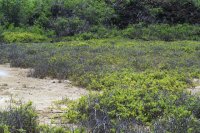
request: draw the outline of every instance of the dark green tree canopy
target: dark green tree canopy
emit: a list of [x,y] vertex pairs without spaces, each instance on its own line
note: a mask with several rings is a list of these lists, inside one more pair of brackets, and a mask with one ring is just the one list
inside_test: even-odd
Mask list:
[[113,26],[121,28],[126,28],[128,25],[140,23],[145,23],[149,24],[156,23],[179,24],[185,23],[194,24],[200,24],[200,4],[199,0],[134,0],[41,0],[0,0],[0,24],[5,26],[9,26],[11,24],[18,27],[21,26],[30,26],[37,25],[46,29],[50,29],[54,30],[60,36],[68,35],[72,35],[83,32],[88,30],[92,27],[101,25],[107,27]]

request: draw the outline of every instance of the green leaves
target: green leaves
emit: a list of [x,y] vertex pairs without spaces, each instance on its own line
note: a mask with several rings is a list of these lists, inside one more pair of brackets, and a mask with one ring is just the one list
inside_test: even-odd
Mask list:
[[[128,88],[130,89],[117,88],[110,90],[105,91],[101,94],[97,95],[98,94],[90,94],[90,96],[85,97],[76,102],[72,103],[73,107],[68,108],[69,112],[74,111],[76,112],[76,117],[75,117],[69,113],[66,113],[67,115],[72,117],[77,120],[79,120],[75,122],[80,122],[84,125],[85,122],[97,122],[102,120],[102,118],[107,118],[106,124],[111,127],[115,128],[115,127],[119,126],[120,122],[127,121],[131,119],[135,119],[139,123],[142,125],[147,125],[152,126],[158,119],[162,118],[164,119],[169,117],[171,120],[171,117],[178,126],[178,129],[182,127],[178,124],[185,124],[189,127],[191,127],[197,130],[197,128],[186,123],[183,121],[193,116],[192,112],[194,109],[192,104],[188,105],[187,103],[196,103],[198,101],[195,97],[190,95],[186,93],[181,90],[161,90],[155,87],[152,88]],[[177,129],[170,129],[171,131],[175,131]],[[87,116],[84,119],[80,116]],[[194,108],[198,109],[199,105]],[[168,124],[173,127],[172,123]],[[161,122],[167,123],[167,121],[163,121]],[[70,120],[72,118],[66,117]]]
[[47,37],[46,36],[33,33],[25,32],[5,32],[2,34],[2,38],[4,42],[9,43],[17,43],[15,42],[20,43],[21,41],[21,43],[36,42],[40,42],[49,41]]

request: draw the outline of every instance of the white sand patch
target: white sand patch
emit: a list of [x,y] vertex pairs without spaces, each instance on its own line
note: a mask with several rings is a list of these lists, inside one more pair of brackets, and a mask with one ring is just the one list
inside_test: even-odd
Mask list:
[[8,63],[7,65],[6,65],[0,65],[0,104],[1,108],[0,109],[8,107],[10,104],[9,100],[12,96],[12,99],[20,100],[23,102],[27,102],[32,101],[35,107],[38,112],[48,112],[49,110],[54,101],[61,100],[65,98],[68,98],[74,100],[79,98],[84,95],[88,94],[88,91],[82,88],[73,86],[70,82],[71,81],[65,80],[61,81],[61,84],[58,80],[54,79],[39,79],[30,77],[26,77],[30,69],[10,68]]

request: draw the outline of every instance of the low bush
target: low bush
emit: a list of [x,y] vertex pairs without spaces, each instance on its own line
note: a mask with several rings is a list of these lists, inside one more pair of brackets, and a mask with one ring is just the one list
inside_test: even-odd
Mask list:
[[[189,116],[176,116],[172,115],[174,116],[168,116],[165,118],[160,119],[158,120],[154,123],[152,131],[156,133],[163,133],[167,132],[171,133],[175,132],[180,133],[198,133],[200,129],[199,127],[200,125],[200,121],[197,119],[193,117],[188,115]],[[178,111],[177,113],[179,113]]]
[[112,27],[107,27],[100,25],[96,26],[94,26],[89,28],[83,32],[79,32],[79,34],[74,34],[74,36],[65,36],[57,39],[57,40],[62,41],[73,41],[77,40],[75,41],[87,40],[98,39],[113,38],[122,37],[120,33],[122,32],[116,28]]
[[40,42],[49,41],[49,39],[45,36],[33,33],[25,32],[5,32],[2,34],[2,38],[3,42],[8,43],[13,43],[17,42],[17,43],[21,42],[25,43],[32,42]]
[[131,26],[123,31],[124,38],[125,37],[133,39],[152,40],[162,40],[166,41],[183,40],[194,40],[198,41],[200,40],[199,35],[200,37],[200,29],[198,25],[194,26],[196,25],[181,24],[172,26],[167,24],[151,25],[145,26],[142,24],[138,24],[140,25],[135,25]]
[[[17,42],[17,41],[22,42],[48,42],[49,40],[57,42],[60,41],[76,41],[97,39],[116,38],[125,38],[139,40],[143,40],[147,41],[152,40],[173,41],[178,40],[190,40],[199,41],[200,31],[199,25],[179,24],[175,25],[163,24],[158,24],[154,25],[152,24],[148,25],[143,23],[132,25],[124,29],[120,29],[113,26],[105,26],[101,25],[91,26],[84,20],[79,18],[73,17],[71,18],[58,18],[52,21],[51,25],[52,29],[50,30],[44,29],[37,26],[33,26],[28,28],[20,27],[15,27],[11,25],[7,28],[1,26],[0,31],[2,38],[6,43]],[[9,38],[3,36],[7,36],[8,32],[12,38],[9,41]],[[48,39],[48,37],[52,39]]]
[[[196,104],[199,99],[195,97],[181,91],[175,91],[161,90],[155,87],[145,88],[135,88],[125,89],[123,88],[113,89],[109,91],[106,91],[101,94],[92,94],[89,96],[84,97],[77,102],[67,103],[69,108],[68,107],[65,116],[67,122],[77,123],[87,128],[92,132],[136,132],[140,131],[147,132],[153,131],[153,129],[147,128],[154,125],[154,131],[158,132],[162,132],[166,131],[173,132],[184,131],[182,132],[193,131],[198,131],[200,124],[199,117],[195,116],[193,112],[196,107],[192,105],[200,106]],[[164,120],[156,121],[162,117],[170,118]]]
[[86,131],[83,129],[85,128],[71,128],[67,126],[65,128],[56,126],[43,125],[39,125],[38,117],[37,113],[31,103],[26,103],[28,104],[12,105],[11,107],[4,111],[0,111],[0,132],[3,133],[64,133],[77,132],[77,133]]
[[122,30],[114,27],[107,27],[99,25],[100,26],[94,26],[84,32],[79,32],[79,34],[74,34],[74,36],[68,36],[62,37],[56,40],[66,41],[83,40],[84,40],[112,38],[125,38],[139,40],[143,40],[147,41],[154,40],[171,41],[180,40],[190,40],[199,41],[200,39],[200,30],[199,25],[179,24],[175,25],[163,24],[157,24],[155,25],[151,24],[149,25],[142,23],[138,24],[132,25]]
[[37,124],[37,115],[34,109],[32,107],[30,102],[29,104],[21,105],[18,107],[12,107],[7,111],[0,112],[0,130],[8,133],[11,132],[11,133],[26,132],[36,132]]
[[80,37],[82,40],[98,39],[105,38],[111,38],[120,36],[120,30],[115,29],[117,28],[111,27],[105,27],[101,25],[97,26],[90,27],[92,28],[89,30],[90,31],[76,36]]
[[76,34],[82,33],[88,30],[89,28],[87,22],[85,20],[81,20],[81,19],[74,17],[76,18],[58,18],[53,22],[52,26],[55,31],[55,32],[58,37],[67,36],[72,36]]

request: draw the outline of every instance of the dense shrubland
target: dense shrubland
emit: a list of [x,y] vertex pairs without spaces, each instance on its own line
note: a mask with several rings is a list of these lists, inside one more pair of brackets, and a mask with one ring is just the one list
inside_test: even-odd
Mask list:
[[195,26],[186,24],[180,24],[173,26],[166,24],[149,25],[147,26],[140,24],[136,25],[134,25],[129,27],[124,30],[123,31],[122,33],[124,37],[132,39],[151,40],[161,40],[166,41],[185,40],[192,40],[199,41],[200,39],[200,30],[199,26]]
[[[191,41],[161,42],[163,41],[136,41],[125,39],[114,39],[93,40],[83,41],[74,41],[54,43],[32,44],[12,44],[6,45],[2,43],[1,48],[2,53],[1,60],[10,60],[11,66],[16,67],[34,68],[33,76],[42,78],[48,76],[55,78],[70,78],[75,80],[78,84],[91,89],[102,90],[106,84],[106,79],[114,78],[113,82],[120,83],[120,80],[127,75],[133,77],[130,72],[138,73],[156,71],[169,74],[169,77],[181,73],[181,75],[180,79],[186,82],[187,79],[183,80],[181,77],[185,77],[189,78],[194,77],[199,77],[199,42]],[[93,80],[91,79],[98,80],[102,87],[92,87]],[[4,52],[6,48],[8,52]],[[121,77],[118,75],[124,75]]]
[[[200,101],[199,96],[193,95],[187,92],[187,88],[194,87],[193,78],[200,78],[200,64],[199,60],[200,56],[200,0],[91,0],[0,0],[0,64],[9,62],[11,67],[32,68],[28,76],[40,78],[48,77],[71,80],[74,85],[84,87],[89,90],[96,91],[87,96],[82,97],[79,101],[63,101],[68,107],[61,117],[66,128],[61,128],[38,125],[36,112],[30,105],[22,105],[0,113],[0,132],[11,133],[25,132],[46,133],[87,132],[143,132],[148,133],[152,132],[159,133],[171,132],[184,133],[198,133],[200,130]],[[76,125],[77,129],[69,128],[68,123]]]
[[186,91],[187,88],[196,86],[192,80],[200,77],[200,66],[199,61],[200,51],[199,42],[193,41],[178,41],[174,42],[152,41],[135,41],[127,39],[112,38],[108,39],[82,41],[73,41],[54,43],[30,44],[23,43],[21,44],[1,44],[0,54],[1,53],[0,62],[10,62],[12,67],[34,68],[30,73],[30,76],[41,78],[48,76],[54,78],[65,79],[67,78],[73,81],[74,84],[84,87],[90,90],[99,90],[103,92],[99,93],[93,93],[88,96],[82,98],[78,101],[69,101],[65,102],[68,106],[66,112],[63,116],[64,122],[78,124],[81,128],[85,128],[87,132],[91,131],[98,132],[115,132],[119,131],[123,132],[166,132],[164,131],[173,132],[179,131],[184,132],[199,132],[199,124],[200,104],[198,96],[193,96]]
[[[55,31],[51,30],[46,31],[36,26],[35,27],[23,28],[16,28],[11,26],[10,28],[5,31],[5,28],[2,29],[3,32],[0,36],[1,41],[6,42],[4,43],[23,42],[55,42],[64,41],[81,40],[100,39],[111,38],[115,37],[133,39],[149,41],[150,40],[161,40],[165,41],[186,40],[192,40],[199,41],[200,39],[200,26],[196,25],[180,24],[176,25],[162,24],[156,24],[147,25],[143,23],[132,25],[131,25],[124,29],[120,29],[116,28],[108,29],[106,27],[102,26],[96,26],[92,27],[88,30],[82,33],[81,32],[77,32],[77,34],[73,34],[73,36],[64,36],[60,35],[65,33],[62,32],[63,28],[64,27],[60,26],[58,32],[60,37],[57,37],[54,35]],[[77,29],[71,29],[74,28],[69,26],[70,29],[66,30],[69,32],[72,30],[76,33]],[[66,26],[68,24],[65,24],[65,19],[62,24],[58,23],[57,25],[61,25]],[[80,24],[75,24],[78,25]]]
[[99,95],[91,94],[90,96],[82,98],[78,102],[66,103],[71,107],[65,111],[68,111],[64,116],[68,122],[72,122],[77,123],[95,132],[151,132],[175,132],[199,132],[199,107],[199,98],[195,98],[195,97],[178,90],[174,91],[163,90],[157,87],[149,88],[141,87],[137,88],[132,87],[127,89],[121,88],[114,89],[103,93]]

